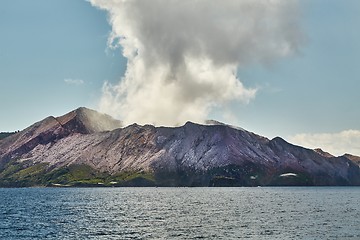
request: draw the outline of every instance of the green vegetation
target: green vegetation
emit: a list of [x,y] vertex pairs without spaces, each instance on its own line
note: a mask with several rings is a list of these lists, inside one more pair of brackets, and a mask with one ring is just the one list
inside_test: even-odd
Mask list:
[[23,168],[22,164],[16,161],[17,160],[13,160],[4,165],[0,170],[0,179],[5,179],[19,171]]
[[165,172],[154,174],[151,172],[138,171],[130,172],[123,172],[112,175],[108,173],[101,172],[87,165],[83,164],[66,166],[58,168],[53,168],[45,163],[34,164],[28,161],[20,162],[16,160],[12,160],[0,167],[0,187],[26,187],[37,186],[60,187],[111,187],[116,186],[120,187],[127,186],[210,186],[218,187],[241,186],[263,186],[267,185],[276,186],[291,186],[314,185],[313,180],[310,176],[289,169],[283,172],[268,174],[263,170],[250,164],[245,164],[241,166],[233,165],[229,165],[224,167],[216,168],[206,172],[198,172],[189,169],[185,170],[178,170],[174,172]]
[[47,183],[54,186],[60,186],[64,185],[69,186],[133,186],[154,185],[154,179],[152,174],[143,172],[127,172],[115,175],[111,175],[107,173],[100,172],[94,169],[87,165],[70,165],[72,166],[56,169],[45,175],[48,179]]
[[75,186],[79,187],[110,186],[155,186],[155,182],[153,174],[144,172],[125,172],[120,174],[112,175],[98,171],[87,165],[82,164],[80,165],[72,165],[64,167],[52,169],[49,168],[48,164],[42,163],[31,165],[29,163],[12,160],[0,169],[0,187],[19,187],[42,186]]
[[96,171],[89,166],[85,165],[72,165],[70,166],[57,169],[56,169],[47,174],[48,182],[52,184],[72,184],[70,185],[79,184],[96,184],[99,182],[103,182],[103,178],[102,174]]
[[33,165],[28,165],[28,162],[19,162],[16,160],[12,160],[4,165],[0,170],[0,187],[23,187],[41,185],[43,180],[43,176],[47,168],[47,164],[42,163]]
[[110,177],[111,180],[114,181],[121,181],[119,182],[127,181],[131,181],[135,179],[142,178],[151,181],[155,181],[154,175],[150,173],[142,172],[123,172],[125,173],[118,174]]
[[34,177],[39,177],[45,172],[47,164],[41,163],[39,164],[38,164],[22,169],[14,174],[13,175],[16,179],[23,180],[35,180]]

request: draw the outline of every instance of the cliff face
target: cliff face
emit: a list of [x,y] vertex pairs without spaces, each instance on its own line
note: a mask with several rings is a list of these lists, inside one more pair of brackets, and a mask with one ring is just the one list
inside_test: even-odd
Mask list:
[[121,129],[121,122],[88,109],[80,108],[59,118],[49,117],[20,132],[0,141],[0,185],[5,186],[48,185],[100,185],[137,186],[245,186],[268,185],[360,185],[360,172],[358,162],[355,157],[335,157],[318,150],[312,150],[292,145],[280,138],[268,139],[242,129],[214,122],[209,125],[201,125],[188,122],[183,126],[175,128],[132,125]]

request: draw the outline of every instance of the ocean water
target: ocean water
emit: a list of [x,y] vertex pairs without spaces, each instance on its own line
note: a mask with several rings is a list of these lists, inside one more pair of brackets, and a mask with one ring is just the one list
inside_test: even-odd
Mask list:
[[360,188],[352,187],[267,187],[265,188],[38,188],[0,189],[0,239],[360,239]]

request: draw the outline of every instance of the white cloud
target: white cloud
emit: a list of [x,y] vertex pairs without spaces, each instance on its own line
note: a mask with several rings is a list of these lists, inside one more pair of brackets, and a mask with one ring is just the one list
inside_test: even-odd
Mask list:
[[84,84],[84,81],[81,79],[75,79],[67,78],[63,80],[65,81],[64,82],[67,84],[72,85],[76,85],[78,86]]
[[337,133],[328,133],[302,134],[298,134],[289,138],[290,142],[306,147],[314,149],[315,148],[320,148],[334,155],[339,156],[348,153],[355,155],[360,156],[360,130],[347,130]]
[[214,107],[222,107],[232,101],[248,102],[255,97],[256,89],[245,87],[237,77],[237,69],[252,64],[268,64],[277,59],[297,52],[302,39],[298,26],[298,15],[297,0],[274,0],[270,1],[254,0],[235,1],[231,0],[130,0],[90,0],[91,4],[107,11],[112,29],[109,39],[109,46],[115,48],[122,46],[122,53],[128,60],[126,74],[118,84],[112,85],[105,83],[99,109],[123,120],[127,125],[134,122],[143,123],[153,123],[159,125],[172,125],[181,124],[189,120],[199,122],[203,121]]

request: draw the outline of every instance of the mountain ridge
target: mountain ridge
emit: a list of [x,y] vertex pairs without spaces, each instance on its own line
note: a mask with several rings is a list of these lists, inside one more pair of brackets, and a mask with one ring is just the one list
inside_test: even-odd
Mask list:
[[243,186],[294,185],[360,185],[359,157],[349,155],[336,157],[319,150],[312,150],[291,144],[279,137],[269,139],[243,129],[212,121],[211,124],[205,125],[188,122],[178,127],[159,127],[134,124],[124,127],[121,122],[108,116],[86,108],[79,108],[60,117],[48,117],[15,134],[0,141],[0,186],[32,186],[36,185],[55,186],[61,185],[82,186],[106,185],[111,186]]

